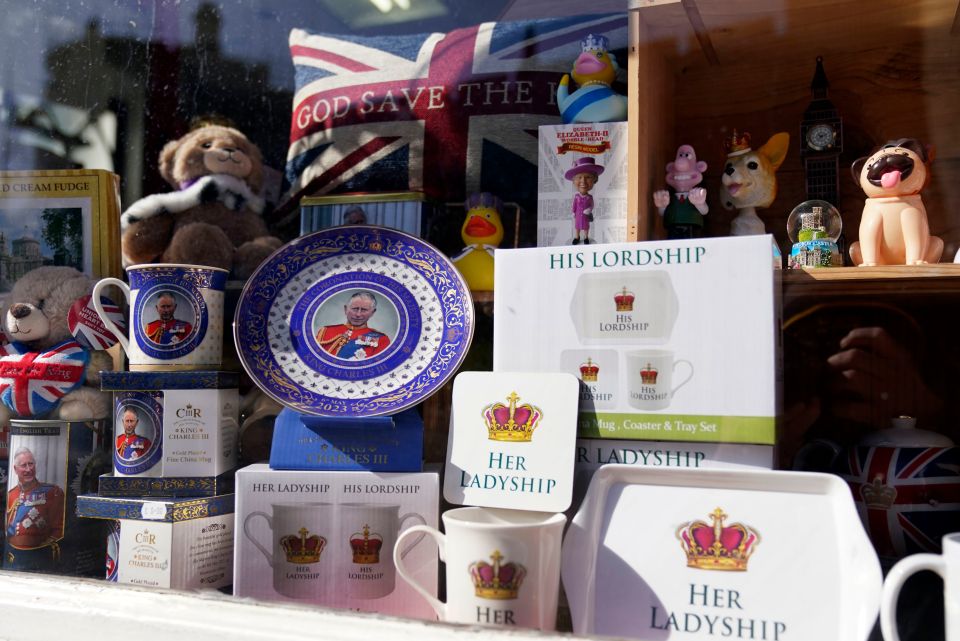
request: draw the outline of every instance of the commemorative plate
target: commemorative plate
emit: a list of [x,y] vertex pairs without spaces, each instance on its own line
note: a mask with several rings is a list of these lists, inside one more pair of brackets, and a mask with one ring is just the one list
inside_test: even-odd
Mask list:
[[561,570],[575,633],[647,639],[737,639],[850,641],[867,639],[876,620],[882,583],[881,567],[857,514],[848,486],[834,475],[756,470],[657,469],[609,464],[596,471],[581,507],[571,522],[563,542]]
[[437,390],[456,372],[470,345],[474,326],[473,305],[468,286],[454,266],[439,250],[417,238],[396,230],[370,226],[347,226],[321,230],[288,243],[260,265],[244,287],[235,313],[234,332],[241,362],[255,383],[274,399],[293,410],[309,415],[361,417],[391,414],[421,402]]

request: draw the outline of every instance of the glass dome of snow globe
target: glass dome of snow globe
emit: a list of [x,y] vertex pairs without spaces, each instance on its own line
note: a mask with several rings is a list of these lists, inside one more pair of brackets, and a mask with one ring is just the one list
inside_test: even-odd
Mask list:
[[842,220],[838,209],[827,201],[814,199],[802,202],[792,210],[787,220],[787,232],[793,244],[788,262],[790,268],[821,267],[842,266],[843,260],[838,247],[837,241],[842,231]]

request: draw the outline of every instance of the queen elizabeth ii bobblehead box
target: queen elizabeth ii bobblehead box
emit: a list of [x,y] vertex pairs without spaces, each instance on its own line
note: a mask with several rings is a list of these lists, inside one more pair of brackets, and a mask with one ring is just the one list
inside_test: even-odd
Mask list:
[[748,236],[726,238],[503,250],[497,252],[495,267],[494,370],[499,372],[548,371],[572,373],[580,379],[578,433],[582,437],[627,439],[774,444],[778,394],[779,298],[771,252],[772,236]]
[[[401,532],[418,524],[438,528],[439,476],[436,472],[386,473],[359,471],[272,470],[265,464],[255,464],[237,470],[237,530],[234,560],[234,595],[269,601],[288,601],[427,619],[437,618],[429,603],[408,583],[398,579],[394,559],[394,547]],[[398,553],[420,584],[436,596],[438,577],[438,558],[436,542],[421,533],[407,538]]]

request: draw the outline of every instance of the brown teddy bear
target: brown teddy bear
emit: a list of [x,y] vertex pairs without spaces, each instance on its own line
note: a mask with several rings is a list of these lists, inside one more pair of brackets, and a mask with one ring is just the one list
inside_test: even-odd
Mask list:
[[259,195],[263,181],[261,152],[239,131],[231,127],[211,124],[197,128],[179,139],[166,144],[160,155],[160,172],[164,179],[178,191],[147,196],[132,204],[121,216],[121,246],[125,265],[155,262],[204,265],[231,270],[234,278],[247,278],[260,262],[283,244],[279,239],[270,235],[262,216],[264,201]]
[[[75,301],[91,293],[94,281],[72,267],[46,266],[27,271],[15,284],[2,318],[3,329],[9,342],[0,346],[0,423],[5,425],[10,417],[41,417],[46,415],[67,420],[83,420],[108,417],[110,413],[110,394],[99,391],[100,371],[113,369],[112,359],[106,352],[89,350],[73,339],[68,326],[68,313]],[[37,379],[50,381],[50,385],[36,386]]]

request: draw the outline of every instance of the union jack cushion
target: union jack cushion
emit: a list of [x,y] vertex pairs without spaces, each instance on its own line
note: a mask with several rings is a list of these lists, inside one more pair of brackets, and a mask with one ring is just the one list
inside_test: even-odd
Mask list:
[[580,42],[588,33],[602,34],[610,38],[610,48],[626,68],[627,14],[618,14],[516,22],[486,23],[446,33],[371,37],[324,35],[295,28],[288,39],[297,75],[286,174],[293,195],[307,191],[313,195],[350,191],[422,191],[445,200],[462,200],[467,192],[488,191],[517,202],[537,202],[537,126],[560,122],[555,88],[580,52]]
[[64,396],[84,383],[86,366],[89,362],[89,352],[75,340],[69,340],[42,352],[32,351],[24,343],[14,342],[0,345],[0,401],[18,416],[42,416],[53,410]]

